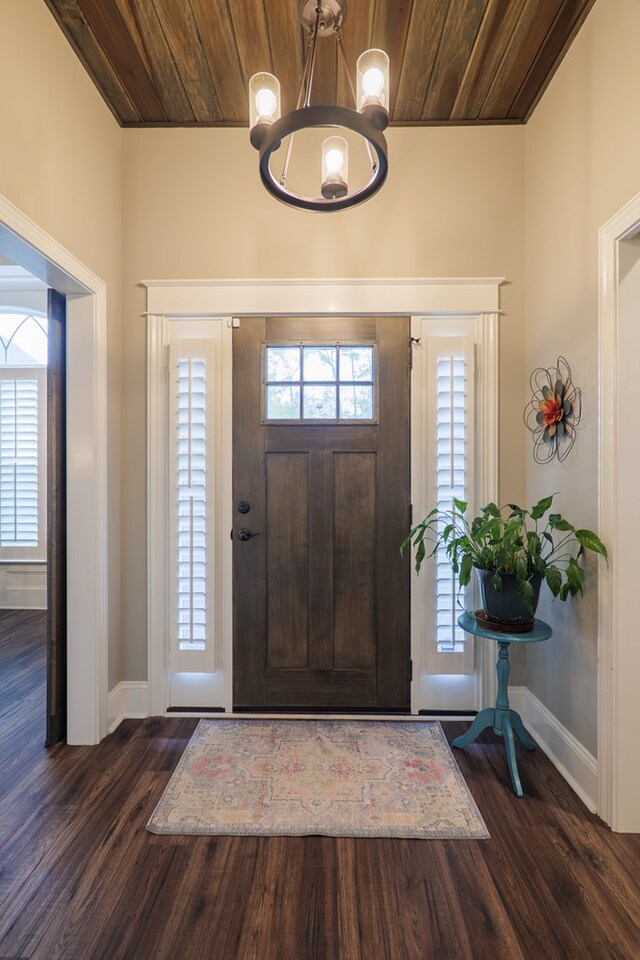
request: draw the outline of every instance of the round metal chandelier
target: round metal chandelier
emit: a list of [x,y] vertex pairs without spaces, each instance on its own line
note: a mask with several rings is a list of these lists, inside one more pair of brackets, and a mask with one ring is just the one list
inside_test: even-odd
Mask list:
[[[282,116],[280,108],[280,83],[271,73],[256,73],[249,82],[250,118],[250,142],[259,152],[260,176],[265,187],[277,199],[293,207],[320,212],[336,211],[354,206],[374,195],[384,183],[388,170],[387,144],[383,132],[389,123],[389,58],[383,50],[371,49],[362,53],[356,64],[356,87],[350,76],[342,42],[342,26],[346,12],[346,0],[300,0],[299,20],[307,32],[308,47],[296,109]],[[354,108],[332,105],[311,105],[318,39],[335,37],[354,102]],[[287,186],[295,133],[312,128],[338,128],[322,142],[320,196],[308,196],[295,192]],[[349,182],[349,143],[338,133],[340,129],[359,135],[366,153],[368,176],[355,189]],[[274,173],[274,156],[288,136],[281,171]]]

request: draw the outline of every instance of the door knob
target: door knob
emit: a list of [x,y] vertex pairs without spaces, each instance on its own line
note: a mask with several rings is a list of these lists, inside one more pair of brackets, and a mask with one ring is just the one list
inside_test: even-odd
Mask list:
[[238,532],[237,536],[240,541],[245,542],[260,535],[259,533],[253,533],[247,528],[241,528]]

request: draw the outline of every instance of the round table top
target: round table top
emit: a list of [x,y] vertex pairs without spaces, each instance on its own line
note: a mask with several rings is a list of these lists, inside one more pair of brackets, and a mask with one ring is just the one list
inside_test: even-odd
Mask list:
[[458,624],[464,631],[472,634],[499,642],[508,643],[528,643],[544,641],[552,636],[554,630],[545,622],[536,618],[531,630],[524,633],[509,633],[488,629],[477,620],[473,614],[466,611],[458,617]]

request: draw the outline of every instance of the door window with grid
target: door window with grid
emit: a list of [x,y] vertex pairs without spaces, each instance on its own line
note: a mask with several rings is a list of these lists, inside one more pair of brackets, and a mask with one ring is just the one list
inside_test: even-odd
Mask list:
[[377,422],[376,358],[376,345],[371,343],[286,343],[274,344],[264,346],[264,411],[263,422],[321,422],[326,423]]

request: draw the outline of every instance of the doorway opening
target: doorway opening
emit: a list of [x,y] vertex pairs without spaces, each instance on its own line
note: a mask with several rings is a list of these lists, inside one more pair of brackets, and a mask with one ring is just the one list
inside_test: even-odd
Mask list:
[[281,318],[243,318],[233,337],[233,419],[234,709],[245,711],[410,712],[410,558],[399,551],[408,529],[410,505],[410,414],[409,317]]
[[104,283],[55,240],[5,198],[0,195],[0,254],[67,298],[67,457],[67,564],[68,657],[67,674],[67,742],[75,744],[96,744],[107,732],[108,585],[107,578],[108,535],[107,502],[106,288]]
[[[233,632],[231,571],[233,542],[228,536],[236,521],[232,491],[232,347],[238,328],[258,317],[298,317],[411,316],[411,335],[418,340],[439,317],[443,335],[459,336],[467,328],[473,341],[469,364],[475,368],[475,490],[479,503],[498,498],[498,311],[500,279],[439,281],[425,278],[397,281],[370,279],[347,280],[219,281],[146,281],[148,317],[147,352],[148,601],[147,618],[150,711],[164,714],[172,702],[211,710],[233,711]],[[177,345],[190,337],[214,338],[216,391],[213,415],[217,432],[214,463],[215,487],[213,516],[219,536],[215,553],[216,602],[209,612],[217,618],[205,673],[199,665],[193,673],[177,667],[181,694],[190,698],[175,700],[172,677],[174,621],[167,599],[170,530],[168,521],[170,440],[167,363],[174,337]],[[415,354],[412,378],[412,461],[411,494],[416,518],[427,509],[426,468],[420,455],[428,401],[424,379],[425,365]],[[423,583],[411,576],[411,656],[413,663],[410,709],[415,714],[433,703],[433,692],[422,681],[426,672],[424,636]],[[479,651],[469,691],[479,707],[495,701],[493,657]],[[467,680],[461,685],[457,637],[452,651],[443,635],[437,657],[457,659],[441,685],[442,696],[450,699],[454,685],[467,697]],[[180,664],[185,656],[201,658],[206,651],[178,650]],[[248,547],[258,543],[261,537],[248,539]],[[308,310],[310,301],[317,307],[312,315]],[[408,363],[410,350],[407,342],[405,356]]]
[[[39,736],[43,739],[46,695],[48,611],[47,592],[47,554],[49,543],[47,520],[49,514],[47,468],[50,445],[47,426],[48,336],[47,289],[44,283],[4,257],[0,261],[0,645],[2,664],[2,730],[11,729],[19,717],[27,723],[40,725]],[[46,742],[52,742],[47,724]]]

